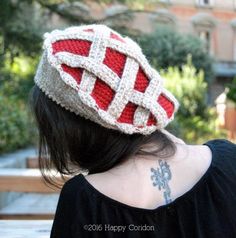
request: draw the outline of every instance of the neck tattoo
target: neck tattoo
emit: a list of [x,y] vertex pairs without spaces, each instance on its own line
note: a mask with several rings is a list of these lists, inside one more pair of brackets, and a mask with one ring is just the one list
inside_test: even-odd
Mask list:
[[155,168],[151,168],[151,170],[152,176],[151,174],[151,179],[153,182],[153,186],[158,186],[158,188],[159,190],[164,189],[164,193],[163,193],[166,204],[170,203],[172,201],[171,198],[171,191],[169,186],[168,183],[172,176],[169,166],[166,161],[162,160],[158,160],[160,168],[154,169]]

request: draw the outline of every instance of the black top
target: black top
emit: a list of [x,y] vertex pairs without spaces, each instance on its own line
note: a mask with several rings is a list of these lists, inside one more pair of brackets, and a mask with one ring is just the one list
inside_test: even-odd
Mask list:
[[77,175],[65,183],[61,191],[51,233],[51,238],[58,238],[115,237],[126,237],[133,238],[146,237],[171,238],[175,237],[188,238],[236,238],[236,145],[226,140],[212,140],[205,143],[212,151],[212,161],[209,168],[196,184],[187,192],[170,203],[159,207],[155,209],[147,209],[134,207],[115,200],[105,195],[97,190],[86,180],[82,174]]

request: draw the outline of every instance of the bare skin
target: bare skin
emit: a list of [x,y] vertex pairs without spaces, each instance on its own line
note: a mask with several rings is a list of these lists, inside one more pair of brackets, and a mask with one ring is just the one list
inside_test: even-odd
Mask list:
[[136,156],[129,159],[122,164],[111,169],[105,172],[86,176],[87,181],[100,192],[113,199],[130,206],[148,209],[154,209],[160,206],[170,203],[180,196],[184,194],[192,188],[200,179],[205,173],[211,164],[212,156],[211,152],[208,146],[202,145],[188,145],[184,143],[184,141],[165,131],[176,144],[177,150],[175,155],[164,160],[159,158],[151,157],[140,157]]

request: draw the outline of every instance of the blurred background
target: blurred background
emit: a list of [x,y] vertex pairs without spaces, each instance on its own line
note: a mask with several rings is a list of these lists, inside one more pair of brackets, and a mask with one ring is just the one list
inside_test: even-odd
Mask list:
[[236,72],[236,1],[232,0],[221,1],[217,0],[152,0],[146,1],[142,0],[136,1],[125,0],[115,1],[111,0],[97,1],[86,0],[82,1],[42,0],[1,0],[0,6],[0,153],[11,151],[34,143],[37,136],[27,106],[27,99],[29,91],[33,84],[33,77],[42,51],[41,47],[44,33],[56,28],[60,29],[73,25],[100,23],[109,25],[123,34],[131,37],[138,41],[151,64],[157,69],[166,80],[166,85],[177,97],[182,104],[175,121],[167,128],[175,134],[190,143],[202,143],[209,139],[216,138],[228,138],[234,141],[236,128],[235,121],[236,83],[234,79]]
[[[226,138],[236,143],[236,0],[119,0],[105,0],[101,1],[83,0],[0,0],[0,7],[0,230],[5,230],[5,238],[18,236],[23,238],[32,237],[49,237],[50,230],[58,199],[59,191],[46,186],[39,171],[36,149],[38,135],[28,105],[28,95],[31,88],[34,84],[33,77],[42,52],[43,34],[56,28],[61,29],[72,25],[89,24],[106,24],[124,35],[128,35],[139,43],[152,66],[157,69],[165,80],[166,87],[176,96],[181,104],[175,120],[169,125],[167,129],[190,144],[199,144],[215,138]],[[44,222],[15,222],[23,219],[33,220],[42,219],[48,219]],[[13,219],[12,223],[2,221],[2,219]]]
[[121,33],[129,36],[138,41],[151,64],[157,69],[166,80],[166,86],[174,93],[182,104],[175,121],[167,128],[174,133],[190,143],[202,143],[209,139],[218,138],[227,138],[235,141],[236,121],[236,82],[234,78],[236,74],[236,0],[139,0],[135,1],[127,0],[114,1],[110,0],[98,1],[86,0],[82,1],[72,0],[0,0],[0,154],[36,144],[37,132],[31,118],[27,104],[28,93],[33,84],[33,78],[42,50],[42,37],[44,33],[56,28],[61,29],[73,25],[100,23],[109,25]]

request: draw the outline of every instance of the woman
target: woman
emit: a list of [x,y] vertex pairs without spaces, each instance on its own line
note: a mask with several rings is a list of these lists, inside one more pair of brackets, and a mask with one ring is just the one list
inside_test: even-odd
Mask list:
[[236,145],[226,140],[211,140],[202,145],[188,145],[163,129],[174,117],[179,105],[174,96],[163,87],[163,81],[158,73],[149,64],[138,45],[130,39],[103,25],[86,25],[88,26],[72,27],[60,31],[56,30],[45,35],[44,52],[35,77],[35,85],[32,90],[30,101],[39,130],[39,148],[40,168],[43,173],[53,167],[63,175],[76,175],[65,183],[61,191],[51,233],[51,238],[94,237],[176,237],[194,238],[217,237],[232,238],[236,236]]

